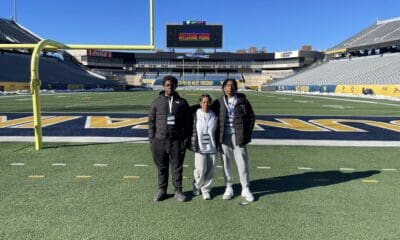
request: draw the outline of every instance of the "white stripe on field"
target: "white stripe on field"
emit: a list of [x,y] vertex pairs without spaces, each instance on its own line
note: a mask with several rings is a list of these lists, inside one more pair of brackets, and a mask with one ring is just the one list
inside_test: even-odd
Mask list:
[[382,171],[397,171],[397,169],[382,169]]
[[183,165],[183,167],[190,167],[187,165]]
[[12,163],[9,165],[14,166],[25,166],[25,163]]
[[338,170],[345,171],[353,171],[356,169],[352,168],[341,168]]
[[107,164],[93,164],[93,166],[98,167],[106,167],[109,165]]
[[23,166],[26,164],[24,163],[12,163],[9,165],[14,166]]
[[222,168],[224,166],[219,165],[215,166],[218,168]]
[[299,170],[312,170],[312,168],[308,167],[298,167]]
[[139,167],[147,167],[150,165],[142,164],[134,164],[134,166]]
[[53,163],[52,166],[66,166],[66,164],[64,163]]
[[271,169],[271,167],[267,166],[259,166],[256,168],[261,169]]

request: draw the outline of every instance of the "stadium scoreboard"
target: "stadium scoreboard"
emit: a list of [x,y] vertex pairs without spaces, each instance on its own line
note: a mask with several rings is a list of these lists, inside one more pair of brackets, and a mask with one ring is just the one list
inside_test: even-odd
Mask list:
[[222,48],[222,25],[207,25],[205,21],[183,21],[182,25],[175,24],[171,24],[167,25],[167,47],[170,48]]

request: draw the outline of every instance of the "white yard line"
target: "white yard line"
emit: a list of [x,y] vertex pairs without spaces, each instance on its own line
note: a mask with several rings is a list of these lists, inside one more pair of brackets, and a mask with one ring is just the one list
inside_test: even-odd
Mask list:
[[52,166],[66,166],[66,164],[64,163],[53,163]]
[[298,167],[298,170],[312,170],[312,168],[308,167]]
[[106,167],[109,165],[107,164],[93,164],[94,167]]
[[142,164],[134,164],[135,167],[147,167],[150,165]]
[[23,166],[26,164],[24,163],[12,163],[9,165],[14,166]]
[[271,167],[267,166],[258,166],[257,169],[271,169]]

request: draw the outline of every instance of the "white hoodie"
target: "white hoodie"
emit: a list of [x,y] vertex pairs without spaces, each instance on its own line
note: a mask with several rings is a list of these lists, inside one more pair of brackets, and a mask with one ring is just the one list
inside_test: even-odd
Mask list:
[[[215,114],[211,111],[209,111],[206,113],[204,112],[200,109],[198,109],[196,113],[196,119],[197,117],[196,126],[200,153],[205,154],[212,153],[210,154],[215,154],[216,152],[215,133],[217,125],[217,118]],[[204,134],[208,134],[210,138],[210,139],[209,143],[205,143],[203,140],[203,136]]]

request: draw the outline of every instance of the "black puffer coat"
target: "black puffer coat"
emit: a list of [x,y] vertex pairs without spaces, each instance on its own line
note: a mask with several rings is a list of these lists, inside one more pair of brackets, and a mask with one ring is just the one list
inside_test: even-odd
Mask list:
[[191,133],[191,118],[189,110],[189,106],[186,100],[180,97],[178,93],[173,94],[172,112],[175,116],[175,126],[167,126],[167,117],[169,113],[169,98],[164,95],[164,91],[161,91],[159,95],[153,102],[151,105],[148,116],[149,120],[149,126],[148,133],[149,141],[152,142],[154,138],[161,139],[178,139],[185,142],[185,144],[188,143]]
[[[255,115],[251,105],[244,94],[240,93],[236,93],[237,101],[234,110],[234,118],[233,125],[235,130],[236,144],[242,147],[251,142],[251,134],[252,134],[255,122]],[[227,116],[227,110],[224,101],[224,95],[218,99],[214,101],[212,105],[212,109],[215,113],[218,118],[217,137],[217,142],[222,143],[223,139],[225,124],[225,120]]]

